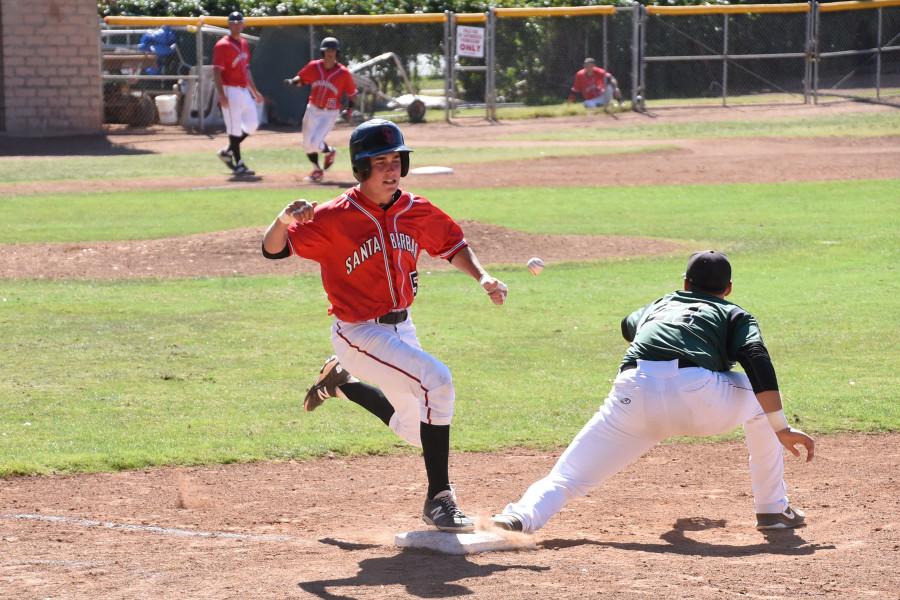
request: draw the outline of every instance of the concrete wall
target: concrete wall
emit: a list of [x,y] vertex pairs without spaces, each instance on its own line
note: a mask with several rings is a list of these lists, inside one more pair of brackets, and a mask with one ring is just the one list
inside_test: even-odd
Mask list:
[[100,60],[99,20],[96,0],[0,0],[0,37],[2,62],[0,91],[3,95],[0,129],[10,135],[33,136],[58,135],[101,131],[103,110]]

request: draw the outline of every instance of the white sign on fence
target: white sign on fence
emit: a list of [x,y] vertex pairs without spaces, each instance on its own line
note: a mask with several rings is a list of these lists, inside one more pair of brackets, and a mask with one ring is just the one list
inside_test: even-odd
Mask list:
[[457,36],[456,51],[458,56],[462,56],[480,58],[484,58],[484,27],[457,26]]

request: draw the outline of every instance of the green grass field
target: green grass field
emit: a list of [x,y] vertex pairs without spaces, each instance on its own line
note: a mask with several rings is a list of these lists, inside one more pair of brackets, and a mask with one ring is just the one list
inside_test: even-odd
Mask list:
[[[113,282],[0,280],[0,365],[0,475],[118,469],[160,464],[187,464],[312,457],[331,452],[351,454],[410,451],[373,418],[354,406],[333,400],[313,414],[301,413],[301,396],[330,347],[326,301],[317,275],[289,277],[243,277]],[[900,179],[880,181],[752,185],[666,186],[595,190],[588,189],[420,190],[457,219],[475,219],[531,232],[638,235],[677,240],[692,248],[717,247],[731,252],[736,271],[734,300],[758,316],[779,373],[789,418],[811,432],[899,430],[900,422],[896,392],[900,378],[889,366],[898,362],[898,336]],[[555,448],[565,444],[602,401],[625,346],[617,325],[624,314],[679,285],[685,255],[550,266],[538,279],[518,264],[493,269],[512,289],[507,307],[493,307],[471,280],[455,272],[424,273],[414,315],[423,345],[452,367],[459,399],[452,443],[460,450],[486,450],[517,446]],[[134,239],[265,225],[292,194],[289,190],[13,196],[0,199],[0,243]]]

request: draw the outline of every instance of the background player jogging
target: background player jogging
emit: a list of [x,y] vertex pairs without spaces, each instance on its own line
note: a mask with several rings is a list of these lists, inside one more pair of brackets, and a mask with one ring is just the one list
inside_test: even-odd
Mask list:
[[[302,138],[303,148],[314,168],[307,178],[311,181],[318,182],[323,179],[325,170],[329,169],[335,161],[336,149],[326,143],[325,138],[333,128],[340,113],[342,95],[347,94],[350,111],[357,91],[352,75],[348,68],[338,62],[340,47],[339,39],[332,37],[327,37],[322,40],[320,48],[322,58],[310,61],[292,78],[283,80],[286,85],[311,85],[308,102],[302,122]],[[324,163],[320,168],[319,152],[324,152]]]
[[471,532],[473,524],[458,507],[450,485],[448,465],[451,421],[454,413],[455,391],[449,368],[422,349],[409,311],[418,290],[417,260],[422,251],[449,261],[453,266],[475,279],[495,304],[504,304],[508,288],[485,271],[468,245],[458,224],[426,199],[399,188],[400,180],[409,170],[411,148],[406,146],[400,129],[392,122],[375,118],[358,126],[350,136],[350,155],[354,174],[360,184],[321,206],[301,199],[290,203],[267,229],[263,241],[263,254],[268,258],[284,258],[292,254],[318,262],[333,317],[332,344],[336,354],[326,361],[304,401],[309,412],[331,397],[348,398],[382,420],[401,438],[422,449],[428,484],[422,519],[444,531]]
[[242,13],[235,11],[228,16],[229,35],[221,38],[215,45],[213,51],[214,80],[230,144],[218,152],[218,157],[238,176],[251,176],[256,174],[246,166],[242,160],[240,145],[245,138],[256,131],[258,127],[257,103],[263,102],[263,97],[256,87],[249,68],[250,56],[249,43],[240,36],[244,26],[244,18]]
[[[742,423],[750,456],[750,475],[758,529],[794,528],[804,523],[804,513],[789,506],[785,482],[782,446],[798,456],[797,443],[806,447],[808,462],[814,457],[814,441],[803,432],[789,427],[785,418],[775,372],[755,318],[738,306],[724,299],[732,292],[731,266],[725,254],[709,250],[690,256],[682,290],[669,293],[624,318],[621,325],[623,335],[630,343],[605,403],[578,434],[546,477],[531,485],[519,501],[510,504],[492,520],[499,528],[530,533],[542,528],[570,499],[584,495],[627,466],[662,440],[675,435],[703,436],[727,433]],[[738,361],[747,375],[729,369]]]

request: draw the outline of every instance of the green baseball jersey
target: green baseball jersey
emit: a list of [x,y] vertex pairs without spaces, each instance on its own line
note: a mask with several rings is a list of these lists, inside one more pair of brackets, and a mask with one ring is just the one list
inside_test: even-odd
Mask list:
[[675,291],[632,313],[622,321],[622,334],[631,344],[625,354],[622,364],[632,364],[638,359],[656,361],[686,359],[701,367],[716,371],[727,371],[735,364],[738,349],[752,342],[764,343],[755,318],[735,304],[713,296],[687,291]]

